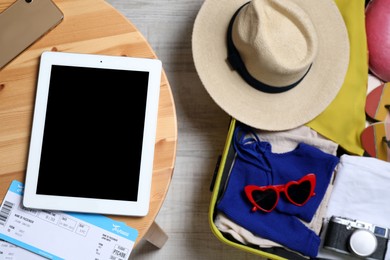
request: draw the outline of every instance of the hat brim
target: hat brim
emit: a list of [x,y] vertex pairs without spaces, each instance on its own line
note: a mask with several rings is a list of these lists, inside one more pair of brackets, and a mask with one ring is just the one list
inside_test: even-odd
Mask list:
[[342,86],[349,65],[349,44],[348,35],[344,21],[335,3],[331,0],[291,0],[298,5],[309,15],[316,30],[318,39],[318,53],[309,72],[299,85],[286,92],[275,94],[270,94],[259,91],[246,83],[236,71],[232,70],[226,59],[227,55],[226,34],[229,22],[236,10],[248,1],[244,0],[206,0],[201,7],[194,22],[192,41],[192,48],[194,63],[199,76],[205,88],[214,101],[227,113],[234,118],[255,128],[274,131],[291,129],[309,122],[322,112],[334,99]]

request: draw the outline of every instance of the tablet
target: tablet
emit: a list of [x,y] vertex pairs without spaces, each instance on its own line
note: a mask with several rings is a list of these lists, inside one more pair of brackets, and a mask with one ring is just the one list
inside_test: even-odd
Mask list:
[[24,207],[31,208],[79,212],[134,216],[144,216],[148,213],[151,188],[160,85],[162,66],[160,60],[154,59],[58,52],[44,52],[41,56],[26,173],[25,188],[23,199]]

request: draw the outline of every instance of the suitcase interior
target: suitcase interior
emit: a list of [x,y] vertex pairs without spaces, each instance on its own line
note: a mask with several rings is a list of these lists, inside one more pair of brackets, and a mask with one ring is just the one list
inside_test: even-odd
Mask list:
[[218,239],[229,245],[248,252],[270,259],[294,259],[298,260],[307,258],[299,254],[281,247],[270,247],[262,248],[256,245],[252,246],[243,244],[228,234],[221,232],[214,223],[214,220],[217,213],[215,206],[223,193],[225,185],[228,179],[231,167],[234,160],[235,153],[232,142],[233,133],[236,125],[236,121],[233,117],[230,123],[226,141],[222,154],[217,163],[210,189],[212,192],[212,196],[209,211],[209,222],[211,230]]

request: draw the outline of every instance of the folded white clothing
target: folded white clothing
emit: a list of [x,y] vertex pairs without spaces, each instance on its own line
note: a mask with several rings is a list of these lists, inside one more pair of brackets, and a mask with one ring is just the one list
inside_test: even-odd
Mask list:
[[[337,170],[332,193],[330,198],[326,215],[329,219],[332,216],[339,216],[370,223],[381,227],[390,228],[390,170],[390,163],[375,158],[349,155],[342,155]],[[334,254],[325,249],[321,249],[319,256],[329,259],[346,259],[345,256]],[[390,259],[390,254],[388,249],[385,259]]]

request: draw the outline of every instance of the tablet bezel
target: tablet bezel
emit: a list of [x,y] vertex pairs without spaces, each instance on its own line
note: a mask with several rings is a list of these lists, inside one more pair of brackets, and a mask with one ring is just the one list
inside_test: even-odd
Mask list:
[[[76,212],[110,214],[111,215],[146,216],[149,210],[156,133],[157,127],[158,108],[162,67],[161,60],[155,59],[102,55],[98,54],[89,54],[47,51],[42,53],[40,61],[34,112],[33,116],[32,127],[29,151],[27,163],[25,186],[23,201],[23,205],[28,208],[67,211]],[[145,71],[149,72],[147,96],[145,111],[145,124],[143,135],[137,201],[132,201],[86,198],[48,195],[37,194],[37,189],[42,148],[43,136],[50,83],[51,69],[53,65],[94,68],[139,71]],[[93,179],[90,184],[93,185]]]

